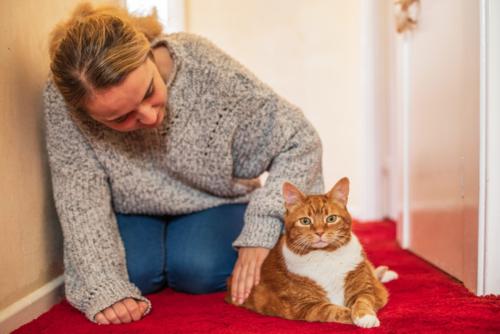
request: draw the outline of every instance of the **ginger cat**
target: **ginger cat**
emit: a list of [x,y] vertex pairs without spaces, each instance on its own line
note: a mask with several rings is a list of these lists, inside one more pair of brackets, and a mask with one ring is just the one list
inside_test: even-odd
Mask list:
[[[357,238],[351,231],[351,217],[346,207],[349,190],[349,179],[343,178],[325,195],[305,195],[290,183],[285,183],[283,189],[286,211],[284,219],[285,231],[262,265],[260,283],[254,287],[248,298],[241,306],[262,314],[297,320],[347,323],[366,328],[375,327],[381,325],[375,313],[387,303],[388,293],[382,283],[397,278],[397,274],[386,267],[374,268],[368,260]],[[230,292],[226,296],[226,301],[232,304]],[[228,280],[228,291],[231,291],[231,276]]]

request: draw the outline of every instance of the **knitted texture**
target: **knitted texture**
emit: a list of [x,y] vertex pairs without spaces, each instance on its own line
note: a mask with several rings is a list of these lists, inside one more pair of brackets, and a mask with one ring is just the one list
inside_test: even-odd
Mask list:
[[[64,236],[64,252],[66,295],[69,302],[92,320],[97,312],[126,297],[146,300],[128,279],[124,249],[117,227],[115,212],[128,214],[173,215],[189,213],[228,203],[249,202],[243,230],[233,245],[237,247],[272,247],[279,237],[284,207],[281,192],[283,181],[288,180],[310,194],[324,192],[321,165],[321,145],[318,135],[299,109],[279,96],[236,61],[205,39],[191,34],[181,33],[164,36],[152,45],[164,44],[171,54],[175,65],[168,83],[168,97],[166,119],[159,128],[122,133],[108,128],[82,113],[67,107],[53,82],[49,80],[44,93],[45,103],[46,139],[56,206]],[[264,186],[259,187],[255,179],[265,171],[270,172]]]

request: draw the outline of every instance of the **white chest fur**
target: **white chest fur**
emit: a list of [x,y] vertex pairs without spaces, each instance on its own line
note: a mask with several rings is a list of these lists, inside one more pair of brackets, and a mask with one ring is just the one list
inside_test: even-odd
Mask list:
[[328,252],[323,250],[316,250],[304,255],[297,255],[290,250],[284,242],[283,254],[288,271],[301,276],[309,278],[322,287],[326,292],[331,303],[344,306],[344,286],[345,278],[350,271],[354,270],[363,259],[362,254],[362,248],[356,236],[352,235],[351,240],[347,244],[332,252]]

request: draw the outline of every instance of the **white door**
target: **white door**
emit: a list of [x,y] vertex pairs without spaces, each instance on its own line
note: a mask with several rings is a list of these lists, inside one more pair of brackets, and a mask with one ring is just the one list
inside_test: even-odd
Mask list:
[[399,227],[406,230],[402,241],[409,249],[460,280],[472,291],[476,291],[477,284],[478,244],[479,166],[480,136],[479,130],[480,118],[480,2],[467,0],[421,0],[418,28],[404,38],[398,37],[399,52],[398,57],[403,73],[397,75],[401,87],[399,107],[406,112],[403,137],[406,141],[405,155],[406,163],[406,201],[407,217]]

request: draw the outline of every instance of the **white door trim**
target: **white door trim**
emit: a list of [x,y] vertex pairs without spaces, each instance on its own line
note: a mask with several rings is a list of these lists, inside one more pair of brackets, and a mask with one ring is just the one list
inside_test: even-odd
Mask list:
[[410,70],[411,44],[412,32],[407,32],[403,34],[394,35],[394,42],[395,70],[392,74],[393,85],[391,85],[392,89],[392,109],[391,142],[394,159],[395,169],[391,176],[391,182],[395,185],[391,188],[394,193],[391,197],[391,218],[397,220],[397,239],[402,247],[406,249],[410,247],[410,181],[410,165],[409,161],[410,153],[410,129],[411,103],[411,74]]
[[380,58],[380,52],[376,51],[380,47],[378,41],[380,25],[377,18],[377,8],[374,2],[370,0],[361,0],[360,13],[360,58],[361,62],[360,81],[361,105],[361,132],[360,134],[362,139],[360,149],[361,173],[363,189],[360,211],[356,216],[362,220],[374,220],[381,219],[383,215],[381,211],[381,181],[380,140],[378,132],[377,113],[380,107],[380,96],[376,95],[377,88],[382,84],[377,77],[376,71],[383,59]]
[[500,201],[500,144],[500,96],[496,93],[500,91],[500,1],[481,0],[480,8],[481,12],[480,27],[481,36],[480,92],[480,193],[478,227],[478,264],[477,295],[494,294],[500,294],[500,262],[497,257],[500,252]]
[[401,45],[401,57],[402,55],[401,68],[402,96],[401,107],[402,105],[402,156],[403,160],[402,167],[402,219],[401,246],[405,249],[410,248],[410,233],[411,229],[410,210],[410,131],[411,101],[411,88],[410,65],[411,32],[407,32],[402,38]]

